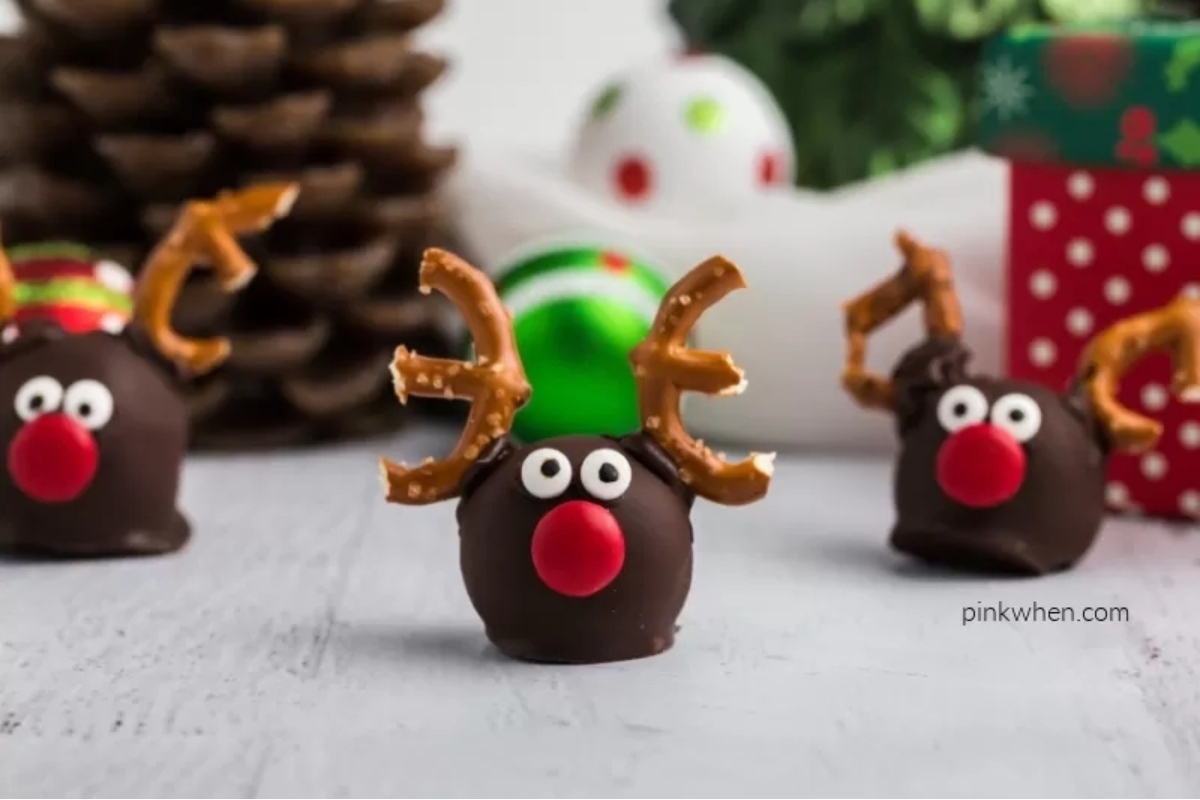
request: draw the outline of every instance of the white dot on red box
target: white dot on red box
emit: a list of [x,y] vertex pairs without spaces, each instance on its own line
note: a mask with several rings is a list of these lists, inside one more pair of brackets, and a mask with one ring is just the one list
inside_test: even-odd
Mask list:
[[1094,255],[1094,248],[1089,240],[1081,238],[1075,238],[1068,243],[1066,254],[1068,262],[1075,266],[1081,267],[1086,266],[1092,262]]
[[1039,338],[1030,343],[1028,355],[1030,362],[1035,366],[1044,368],[1053,365],[1057,357],[1057,348],[1051,340],[1043,338]]
[[1130,298],[1132,292],[1130,284],[1125,278],[1118,276],[1114,276],[1106,281],[1104,287],[1104,294],[1106,299],[1113,305],[1121,305],[1127,302]]
[[1126,233],[1131,229],[1132,219],[1130,212],[1126,208],[1119,206],[1109,208],[1105,215],[1105,225],[1107,230],[1114,235],[1122,235]]
[[1156,452],[1152,452],[1145,455],[1141,460],[1141,470],[1144,476],[1151,480],[1159,480],[1165,476],[1168,470],[1168,466],[1166,458],[1160,453]]
[[1193,299],[1200,299],[1200,283],[1192,282],[1184,285],[1181,290],[1181,295]]
[[1119,482],[1109,482],[1106,487],[1106,500],[1109,505],[1120,507],[1128,505],[1130,501],[1130,494],[1128,488],[1123,484]]
[[1189,212],[1182,217],[1181,224],[1181,231],[1185,237],[1191,240],[1200,240],[1200,212]]
[[1144,267],[1150,272],[1157,273],[1164,271],[1169,265],[1170,261],[1170,254],[1166,247],[1160,244],[1150,244],[1143,249],[1142,256],[1142,262]]
[[1040,299],[1046,299],[1052,296],[1056,289],[1057,285],[1055,277],[1050,271],[1042,269],[1034,272],[1030,278],[1030,290],[1033,295]]
[[1056,224],[1058,216],[1057,211],[1054,205],[1048,201],[1043,200],[1035,202],[1030,208],[1029,219],[1031,224],[1036,228],[1042,230],[1047,230],[1051,228]]
[[1166,407],[1169,399],[1169,395],[1165,387],[1154,383],[1150,383],[1143,387],[1141,394],[1141,402],[1144,408],[1150,411],[1159,411]]
[[1143,197],[1149,204],[1159,205],[1166,202],[1170,196],[1170,186],[1168,181],[1161,176],[1152,176],[1147,178],[1143,185]]
[[1093,328],[1094,322],[1092,315],[1086,308],[1077,307],[1070,310],[1066,317],[1066,327],[1069,332],[1078,337],[1085,336],[1091,332]]
[[1195,517],[1200,516],[1200,492],[1193,490],[1186,490],[1179,495],[1178,502],[1180,512],[1186,515]]
[[1186,421],[1179,427],[1178,436],[1181,445],[1185,448],[1191,450],[1200,449],[1200,423],[1193,421]]
[[1078,171],[1071,174],[1068,179],[1067,188],[1069,195],[1076,200],[1085,200],[1092,196],[1095,187],[1094,180],[1089,173],[1082,171]]

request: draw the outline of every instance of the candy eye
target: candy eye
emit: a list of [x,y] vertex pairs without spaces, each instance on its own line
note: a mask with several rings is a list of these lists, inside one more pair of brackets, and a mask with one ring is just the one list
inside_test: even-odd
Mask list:
[[1035,437],[1039,431],[1042,423],[1042,413],[1040,407],[1034,399],[1027,395],[1014,393],[1003,396],[994,403],[991,413],[992,424],[1008,432],[1019,442],[1024,443]]
[[627,458],[618,451],[606,448],[594,451],[585,458],[581,466],[580,475],[583,487],[592,496],[601,500],[614,500],[622,496],[628,489],[632,480],[632,468]]
[[79,381],[71,385],[66,391],[62,410],[86,428],[93,431],[98,430],[108,423],[114,412],[114,399],[109,389],[100,382],[88,379]]
[[952,433],[974,424],[979,424],[987,420],[988,402],[984,394],[978,388],[967,385],[959,385],[950,389],[940,398],[937,408],[937,420],[947,432]]
[[18,390],[14,398],[14,409],[20,419],[27,422],[41,415],[53,412],[58,410],[63,399],[64,389],[58,381],[48,376],[38,376],[27,381]]
[[562,494],[568,487],[572,479],[572,470],[570,462],[564,454],[552,448],[539,448],[528,455],[523,462],[521,468],[521,479],[525,490],[535,497],[541,499],[549,499]]

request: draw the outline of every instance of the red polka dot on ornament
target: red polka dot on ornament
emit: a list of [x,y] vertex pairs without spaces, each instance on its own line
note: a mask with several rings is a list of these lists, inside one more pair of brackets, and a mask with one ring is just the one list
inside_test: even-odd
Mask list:
[[622,254],[610,251],[603,252],[600,258],[603,268],[609,271],[616,272],[623,272],[629,269],[631,265],[630,260]]
[[643,158],[636,156],[627,156],[617,163],[614,173],[614,182],[619,193],[624,199],[637,201],[644,200],[649,196],[652,186],[652,171],[650,166]]
[[758,181],[765,186],[771,186],[780,184],[784,181],[785,175],[783,164],[783,157],[776,151],[767,151],[760,156],[758,164]]

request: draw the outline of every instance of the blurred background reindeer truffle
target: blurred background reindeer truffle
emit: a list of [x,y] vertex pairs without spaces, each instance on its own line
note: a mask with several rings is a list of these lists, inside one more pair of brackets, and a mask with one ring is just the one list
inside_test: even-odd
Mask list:
[[271,447],[394,429],[405,420],[405,411],[391,400],[385,369],[397,341],[434,353],[451,346],[434,303],[415,292],[420,252],[443,239],[446,217],[439,195],[440,181],[456,160],[456,150],[427,142],[421,96],[447,69],[447,61],[414,48],[413,32],[441,14],[447,0],[90,0],[17,0],[23,26],[17,35],[0,37],[0,103],[5,118],[0,140],[0,212],[9,245],[52,239],[89,242],[103,257],[138,265],[187,199],[266,180],[293,180],[303,187],[294,211],[278,228],[245,244],[263,271],[239,296],[224,294],[208,276],[196,276],[183,289],[173,322],[188,335],[227,335],[232,345],[227,363],[187,389],[196,446],[230,448]]
[[227,292],[242,288],[254,276],[255,266],[241,249],[234,236],[264,230],[291,207],[298,189],[292,184],[274,184],[223,194],[212,201],[188,203],[148,260],[131,299],[132,281],[112,262],[83,260],[79,251],[57,247],[27,249],[15,265],[0,253],[0,318],[5,323],[0,350],[0,441],[6,452],[6,469],[0,476],[0,544],[7,548],[73,556],[143,555],[176,551],[188,540],[191,525],[175,507],[188,432],[188,419],[179,379],[211,372],[230,355],[225,339],[189,339],[174,332],[170,319],[181,288],[195,263],[211,263],[218,285]]
[[[1185,401],[1200,401],[1200,302],[1181,297],[1162,308],[1128,318],[1097,334],[1088,345],[1073,382],[1060,393],[1032,382],[970,373],[970,354],[960,340],[963,324],[947,256],[900,232],[896,242],[906,262],[897,273],[845,305],[848,352],[842,383],[862,406],[894,414],[901,447],[896,464],[893,491],[896,519],[889,539],[895,550],[950,567],[1037,575],[1071,567],[1090,549],[1104,518],[1106,469],[1109,455],[1118,450],[1141,451],[1153,446],[1161,433],[1160,424],[1121,406],[1116,399],[1121,376],[1151,351],[1168,351],[1174,359],[1174,388]],[[887,377],[869,372],[865,366],[867,337],[914,302],[923,303],[926,338],[907,352]]]
[[410,394],[471,401],[471,409],[458,443],[448,458],[411,468],[383,460],[383,475],[388,502],[417,506],[456,498],[462,574],[468,594],[495,647],[511,657],[540,662],[593,663],[646,657],[666,651],[674,641],[676,622],[688,595],[692,579],[692,505],[696,496],[727,505],[751,504],[767,494],[774,456],[754,453],[739,463],[729,463],[687,434],[680,418],[679,400],[684,390],[733,396],[745,389],[746,379],[728,353],[688,350],[686,337],[705,310],[745,283],[738,268],[718,256],[696,267],[669,290],[646,337],[630,355],[637,386],[641,430],[625,436],[561,436],[518,447],[509,438],[515,415],[532,395],[519,355],[510,317],[488,277],[444,250],[428,252],[421,273],[422,289],[443,291],[459,308],[471,332],[477,357],[473,363],[427,358],[398,347],[392,369],[398,398],[405,403]]

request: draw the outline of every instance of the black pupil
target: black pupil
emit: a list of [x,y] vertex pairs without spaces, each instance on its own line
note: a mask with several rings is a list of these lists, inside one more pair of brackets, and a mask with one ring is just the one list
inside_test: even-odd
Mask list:
[[540,470],[541,473],[544,477],[551,478],[557,475],[561,470],[561,466],[556,459],[549,458],[542,462]]
[[953,407],[953,412],[956,416],[961,417],[965,416],[968,412],[968,407],[966,403],[960,402]]
[[619,478],[619,471],[612,463],[605,463],[598,469],[598,475],[601,481],[607,483],[611,483],[616,482]]
[[1024,411],[1019,409],[1014,409],[1010,411],[1009,416],[1010,420],[1014,422],[1020,422],[1024,420],[1026,415]]
[[45,397],[40,395],[35,395],[30,401],[30,408],[35,411],[39,410],[45,405]]
[[91,408],[89,404],[84,403],[79,406],[78,410],[78,414],[83,417],[88,417],[91,413]]

